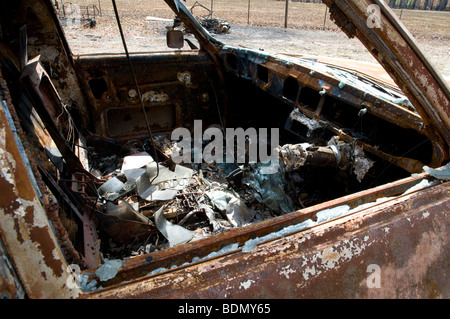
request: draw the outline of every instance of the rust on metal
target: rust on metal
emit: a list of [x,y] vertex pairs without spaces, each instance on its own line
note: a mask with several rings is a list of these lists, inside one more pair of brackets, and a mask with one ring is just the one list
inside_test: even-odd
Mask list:
[[21,299],[25,298],[26,294],[24,289],[20,281],[14,268],[8,253],[1,237],[0,238],[0,294],[0,298],[5,299]]
[[[315,219],[317,212],[342,205],[348,205],[353,208],[368,203],[376,201],[378,198],[395,196],[402,193],[420,181],[424,175],[406,179],[350,195],[334,200],[307,208],[242,228],[234,229],[211,237],[187,244],[170,248],[144,255],[128,259],[124,259],[122,266],[118,273],[113,279],[102,283],[104,287],[138,278],[160,267],[169,268],[173,265],[180,265],[186,262],[190,262],[193,257],[204,257],[213,251],[217,251],[228,245],[236,243],[243,244],[250,239],[264,236],[288,226],[298,224],[309,219]],[[84,273],[94,279],[94,270],[87,270]]]
[[[428,269],[431,265],[438,264],[444,267],[448,259],[449,243],[447,236],[448,217],[446,213],[450,208],[449,192],[450,183],[408,195],[348,217],[262,244],[249,253],[237,252],[167,271],[157,276],[150,275],[130,283],[119,284],[103,290],[83,296],[88,298],[272,298],[448,298],[448,279],[440,278],[440,271],[434,272]],[[373,276],[374,268],[379,272],[381,282],[376,281]]]
[[80,289],[68,289],[66,282],[69,276],[66,270],[67,266],[66,262],[50,226],[45,212],[32,186],[20,154],[2,108],[0,112],[0,146],[2,150],[0,157],[1,165],[0,188],[2,192],[0,199],[0,228],[2,237],[6,247],[11,254],[12,261],[27,294],[31,298],[65,298],[76,297],[80,293]]
[[43,203],[46,212],[50,223],[51,223],[59,244],[64,253],[65,258],[85,268],[86,264],[85,258],[76,250],[68,233],[61,221],[60,214],[60,207],[57,203],[50,199],[44,194],[41,199]]
[[[206,93],[212,95],[210,86],[204,82],[204,71],[214,83],[214,66],[205,53],[180,52],[176,54],[170,53],[166,55],[155,53],[130,57],[133,65],[141,71],[136,74],[142,93],[143,103],[150,122],[151,129],[155,132],[169,132],[177,127],[187,126],[191,125],[193,109],[192,103],[187,100],[199,100],[201,107],[210,109],[210,102],[201,102],[201,98],[196,95]],[[129,84],[133,82],[128,69],[123,67],[123,55],[112,55],[89,56],[79,56],[75,62],[75,67],[81,79],[81,83],[90,98],[90,102],[93,108],[91,122],[99,124],[92,128],[94,134],[98,136],[113,138],[119,143],[132,139],[142,138],[146,132],[146,126],[141,113],[138,96],[135,88]],[[185,73],[190,80],[186,83],[182,82],[176,75]],[[167,65],[163,73],[159,66],[163,62]],[[152,83],[146,83],[150,74],[152,79]],[[200,69],[200,64],[205,69]]]

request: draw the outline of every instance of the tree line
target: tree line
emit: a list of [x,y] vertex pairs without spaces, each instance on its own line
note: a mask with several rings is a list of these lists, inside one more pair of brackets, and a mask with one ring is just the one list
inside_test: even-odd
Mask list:
[[[388,0],[387,3],[392,8],[407,9],[428,10],[432,10],[441,11],[450,10],[450,0]],[[321,0],[291,0],[292,2],[315,3],[321,3]],[[282,1],[284,0],[277,0]]]
[[450,4],[448,0],[389,0],[388,3],[390,7],[394,8],[409,9],[432,10],[442,11],[446,10],[450,10]]

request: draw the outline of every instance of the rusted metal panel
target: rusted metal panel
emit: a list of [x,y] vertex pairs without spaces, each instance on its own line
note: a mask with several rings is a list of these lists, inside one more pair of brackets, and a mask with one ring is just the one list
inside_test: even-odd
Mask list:
[[[450,145],[450,89],[426,59],[418,47],[413,38],[392,11],[381,1],[356,1],[326,0],[325,4],[330,7],[331,17],[349,37],[357,37],[386,70],[414,105],[424,120],[426,124],[436,129],[445,141]],[[368,8],[372,5],[376,5],[380,9],[379,20],[379,27],[368,22],[373,12]]]
[[35,192],[28,175],[2,107],[0,113],[0,160],[2,168],[0,174],[0,188],[2,192],[0,199],[0,230],[2,238],[28,297],[33,298],[74,298],[81,292],[76,288],[68,288],[66,283],[70,275],[67,271],[67,265],[49,223],[45,212]]
[[10,260],[9,255],[0,236],[0,299],[23,299],[25,296],[25,291]]
[[298,298],[449,298],[450,279],[445,275],[449,272],[449,246],[448,233],[450,202],[449,196],[450,182],[404,196],[349,216],[281,238],[261,244],[251,252],[234,252],[212,259],[145,277],[130,283],[125,283],[83,296],[89,298]]
[[[47,130],[55,143],[63,155],[70,168],[79,172],[83,172],[90,175],[83,166],[82,162],[75,154],[64,138],[61,127],[66,129],[73,124],[67,125],[70,120],[62,115],[70,115],[67,111],[67,109],[63,110],[64,106],[48,75],[42,66],[39,61],[39,56],[28,63],[21,75],[21,80],[30,91],[34,103],[40,118],[45,122]],[[66,119],[62,124],[58,124],[58,117],[61,116]]]
[[[150,126],[153,132],[166,132],[178,127],[191,125],[194,106],[200,106],[205,109],[211,109],[211,100],[205,101],[201,99],[202,93],[212,97],[211,85],[205,80],[205,73],[211,81],[215,84],[215,69],[208,56],[203,52],[196,51],[164,54],[159,53],[137,54],[132,56],[131,60],[137,71],[136,74]],[[134,139],[144,134],[147,130],[139,103],[138,95],[135,87],[129,84],[133,82],[125,55],[103,55],[81,56],[74,60],[80,81],[84,88],[92,108],[92,114],[91,121],[98,123],[92,131],[98,134],[118,139]],[[180,75],[184,75],[190,80],[186,83]],[[165,66],[162,72],[161,63]]]
[[[353,208],[363,204],[373,202],[378,198],[395,196],[401,194],[421,180],[424,175],[413,178],[409,178],[337,199],[310,207],[282,216],[245,227],[230,230],[225,233],[219,234],[209,238],[184,245],[170,248],[145,255],[123,260],[123,265],[116,277],[101,284],[105,287],[125,281],[140,277],[160,267],[169,268],[174,265],[180,265],[186,262],[190,262],[193,257],[204,257],[213,251],[217,251],[226,246],[231,244],[238,243],[242,245],[247,241],[256,237],[261,237],[280,230],[284,227],[301,223],[309,219],[316,219],[316,214],[322,210],[340,206],[341,205],[348,205]],[[90,270],[85,273],[90,275]]]
[[18,24],[21,25],[27,24],[28,28],[28,43],[27,48],[29,57],[33,58],[41,54],[42,64],[46,66],[51,66],[51,77],[52,82],[61,96],[62,103],[67,106],[69,110],[75,114],[78,112],[83,121],[83,125],[88,126],[87,118],[83,115],[89,112],[74,67],[72,53],[67,42],[63,31],[55,12],[52,1],[46,1],[35,0],[21,2],[19,12],[5,17],[15,19],[10,25]]

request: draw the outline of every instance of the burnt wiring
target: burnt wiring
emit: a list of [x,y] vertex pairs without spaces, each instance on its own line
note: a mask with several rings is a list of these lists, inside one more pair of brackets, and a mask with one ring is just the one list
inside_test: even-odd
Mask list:
[[112,0],[112,2],[114,9],[116,19],[119,30],[123,45],[126,55],[132,74],[135,86],[137,91],[140,104],[144,117],[151,142],[152,147],[155,158],[157,170],[156,175],[152,180],[151,183],[159,176],[159,162],[156,148],[154,144],[152,131],[150,126],[143,102],[142,96],[138,84],[137,79],[129,53],[127,47],[120,20],[115,0]]

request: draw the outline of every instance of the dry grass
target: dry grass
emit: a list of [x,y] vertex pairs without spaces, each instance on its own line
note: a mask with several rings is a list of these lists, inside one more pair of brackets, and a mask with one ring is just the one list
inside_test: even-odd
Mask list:
[[[224,36],[223,41],[232,45],[243,45],[254,48],[262,48],[275,52],[331,56],[373,62],[373,58],[357,40],[351,41],[336,27],[327,14],[324,28],[326,6],[322,4],[289,2],[288,30],[284,30],[285,1],[271,0],[251,0],[250,15],[248,17],[248,0],[214,0],[213,16],[227,21],[232,25],[230,37]],[[163,0],[116,0],[123,28],[131,52],[146,52],[166,49],[165,36],[166,26],[172,24],[165,22],[145,21],[148,16],[173,19],[175,15]],[[423,11],[417,10],[394,10],[415,38],[424,53],[443,75],[450,76],[450,12]],[[97,18],[97,26],[93,29],[80,26],[65,27],[65,31],[72,50],[77,54],[109,52],[123,52],[111,0],[70,0],[75,4],[82,6],[93,4],[101,8],[102,16]],[[276,27],[273,34],[263,30],[255,32],[255,27],[250,30],[235,32],[239,27],[248,25],[255,26]],[[205,15],[207,11],[198,7],[194,11],[195,16]],[[183,3],[190,9],[196,1],[188,0]],[[204,5],[210,9],[211,0],[199,0]]]
[[[248,0],[213,0],[213,16],[226,20],[232,24],[249,25],[280,27],[284,27],[285,2],[273,0],[250,0],[250,15],[248,15]],[[450,12],[427,11],[417,10],[402,10],[394,10],[399,17],[401,13],[401,20],[416,38],[426,38],[450,40]],[[124,27],[131,26],[140,29],[145,29],[145,16],[151,16],[169,18],[173,18],[174,14],[168,7],[163,0],[116,0],[117,5]],[[326,7],[322,4],[289,2],[288,28],[323,29]],[[101,22],[108,22],[114,15],[112,2],[108,0],[72,0],[72,3],[82,5],[94,4],[101,7],[103,17],[97,19]],[[337,30],[335,24],[329,20],[329,14],[326,18],[325,28],[329,30]],[[207,11],[197,6],[194,10],[194,15],[203,15]],[[211,8],[211,0],[199,0],[206,7]],[[188,9],[194,4],[195,0],[188,0],[184,3]]]

